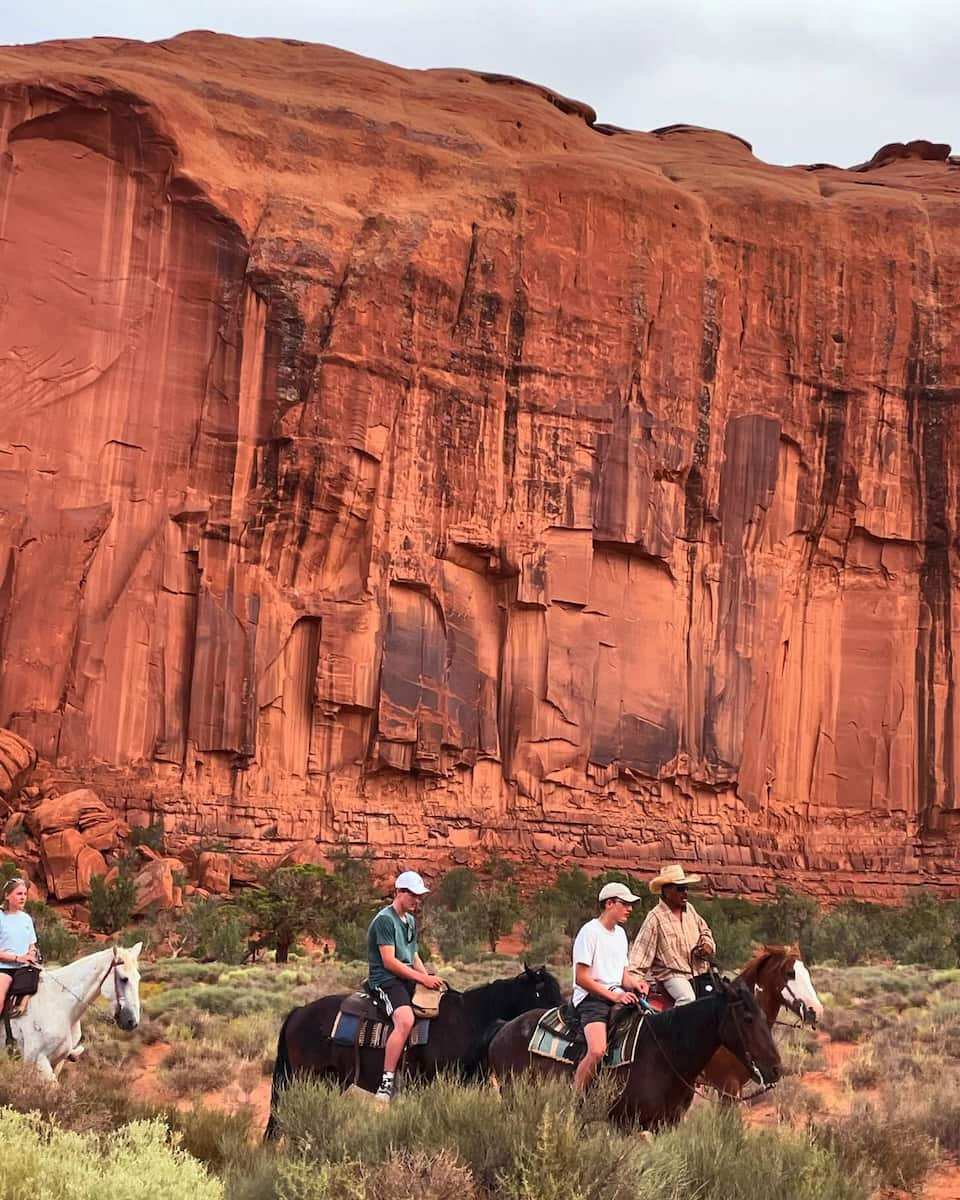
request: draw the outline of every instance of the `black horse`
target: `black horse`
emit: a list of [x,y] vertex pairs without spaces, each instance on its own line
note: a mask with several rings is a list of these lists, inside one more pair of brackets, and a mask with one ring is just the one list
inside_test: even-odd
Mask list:
[[[622,1089],[609,1115],[615,1120],[651,1128],[676,1124],[692,1102],[698,1077],[719,1047],[727,1047],[759,1083],[771,1086],[781,1075],[781,1060],[769,1027],[750,989],[741,984],[731,985],[723,982],[715,994],[660,1014],[644,1016],[632,1065],[618,1068],[615,1076]],[[569,1073],[572,1067],[549,1058],[530,1054],[527,1047],[542,1012],[533,1010],[499,1028],[490,1043],[487,1058],[490,1069],[500,1080],[519,1071],[533,1070],[552,1075]],[[625,1010],[621,1019],[634,1021],[641,1019],[636,1010]]]
[[[562,998],[558,980],[543,967],[527,967],[514,978],[498,980],[460,992],[449,990],[441,997],[438,1016],[431,1021],[428,1043],[407,1049],[405,1070],[414,1075],[430,1078],[443,1069],[455,1069],[468,1079],[482,1071],[490,1031],[532,1008],[544,1009],[559,1004]],[[369,1091],[376,1091],[382,1075],[384,1049],[357,1049],[336,1044],[329,1036],[345,994],[326,996],[288,1013],[279,1035],[271,1098],[271,1114],[264,1136],[269,1139],[276,1135],[275,1113],[278,1099],[295,1075],[304,1074],[335,1080],[344,1085],[354,1083]]]

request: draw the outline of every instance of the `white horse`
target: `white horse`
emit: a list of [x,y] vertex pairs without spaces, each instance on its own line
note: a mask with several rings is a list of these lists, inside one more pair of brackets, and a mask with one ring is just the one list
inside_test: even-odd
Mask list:
[[9,1020],[15,1041],[24,1063],[32,1063],[44,1080],[55,1081],[65,1060],[76,1061],[84,1051],[79,1020],[100,994],[113,1004],[113,1019],[122,1030],[133,1030],[140,1022],[139,974],[138,961],[142,942],[130,948],[112,947],[86,956],[62,968],[41,970],[37,993],[31,998],[26,1014]]

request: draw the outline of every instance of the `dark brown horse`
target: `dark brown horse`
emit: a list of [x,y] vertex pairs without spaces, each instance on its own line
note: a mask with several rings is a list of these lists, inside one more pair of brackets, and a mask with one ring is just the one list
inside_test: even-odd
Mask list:
[[[775,1024],[784,1006],[797,1016],[801,1025],[808,1023],[815,1025],[823,1014],[823,1007],[798,948],[794,946],[764,945],[758,949],[735,981],[752,989],[770,1027]],[[726,1048],[720,1048],[704,1070],[704,1082],[728,1099],[737,1099],[752,1077],[744,1065]]]
[[[532,1007],[543,1009],[560,1003],[562,998],[558,980],[543,967],[526,967],[514,978],[498,980],[460,992],[450,990],[441,997],[438,1016],[431,1020],[428,1043],[407,1049],[405,1069],[408,1074],[429,1078],[441,1070],[456,1069],[469,1078],[482,1070],[489,1033],[504,1021],[511,1020]],[[276,1135],[275,1111],[278,1099],[295,1075],[301,1074],[330,1079],[345,1085],[354,1083],[371,1092],[376,1090],[382,1075],[384,1050],[368,1048],[357,1049],[333,1043],[330,1035],[345,994],[324,997],[289,1012],[280,1031],[273,1080],[270,1118],[264,1137],[270,1139]]]
[[[698,1078],[718,1048],[726,1047],[762,1086],[773,1084],[781,1075],[780,1057],[769,1028],[750,987],[718,981],[718,988],[712,995],[661,1014],[627,1013],[623,1019],[642,1022],[632,1065],[617,1068],[616,1077],[621,1091],[609,1115],[617,1121],[653,1128],[675,1124],[683,1116],[693,1099]],[[507,1023],[493,1036],[488,1053],[488,1066],[501,1081],[514,1073],[531,1070],[548,1075],[571,1074],[571,1066],[545,1057],[529,1054],[528,1045],[542,1011],[532,1011]]]

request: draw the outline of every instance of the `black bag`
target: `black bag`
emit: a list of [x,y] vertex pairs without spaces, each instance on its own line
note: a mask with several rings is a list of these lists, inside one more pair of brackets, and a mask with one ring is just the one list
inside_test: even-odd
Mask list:
[[12,973],[12,979],[8,993],[10,997],[30,996],[36,994],[39,984],[40,972],[38,968],[33,966],[22,966]]
[[692,983],[696,998],[700,999],[713,994],[719,990],[719,983],[717,975],[713,971],[693,976]]

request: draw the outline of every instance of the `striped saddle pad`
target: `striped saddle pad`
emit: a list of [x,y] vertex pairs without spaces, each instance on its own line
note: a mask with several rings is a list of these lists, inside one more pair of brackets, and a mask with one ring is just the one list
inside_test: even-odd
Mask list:
[[[565,1019],[563,1007],[550,1009],[543,1014],[532,1035],[528,1047],[530,1053],[549,1058],[575,1066],[582,1057],[585,1050],[584,1038],[578,1021]],[[632,1064],[644,1016],[642,1012],[635,1012],[616,1022],[608,1037],[608,1048],[602,1067],[613,1069]]]
[[[339,1010],[330,1035],[333,1041],[340,1045],[374,1049],[379,1049],[384,1046],[392,1030],[392,1023],[389,1019],[385,1020],[383,1015],[368,998],[361,993],[355,993],[346,999]],[[426,1045],[429,1039],[430,1020],[424,1018],[416,1021],[408,1041],[408,1046]]]

